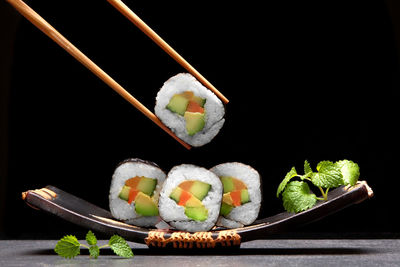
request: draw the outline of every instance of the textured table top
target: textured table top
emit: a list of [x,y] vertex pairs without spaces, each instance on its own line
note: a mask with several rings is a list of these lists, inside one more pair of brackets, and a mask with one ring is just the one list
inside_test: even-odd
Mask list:
[[[79,265],[88,266],[170,266],[178,267],[189,266],[325,266],[400,266],[400,239],[333,239],[311,240],[295,239],[297,240],[279,239],[277,240],[262,240],[243,243],[241,249],[221,251],[181,250],[170,251],[160,250],[150,250],[144,245],[133,243],[129,243],[136,257],[129,259],[124,259],[114,255],[110,249],[101,249],[99,259],[90,259],[86,249],[81,249],[81,254],[73,259],[64,259],[55,254],[53,250],[57,240],[0,240],[0,266],[52,266],[56,265],[71,266]],[[106,241],[99,240],[99,244],[105,244]]]

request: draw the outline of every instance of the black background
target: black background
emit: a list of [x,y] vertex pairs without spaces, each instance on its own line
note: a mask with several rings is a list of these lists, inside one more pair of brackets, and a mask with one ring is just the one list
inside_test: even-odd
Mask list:
[[[156,162],[166,171],[181,163],[192,163],[208,168],[223,162],[237,161],[249,164],[259,171],[263,179],[264,202],[260,217],[266,217],[282,211],[281,201],[275,197],[276,187],[293,165],[300,171],[306,158],[314,168],[320,160],[352,159],[361,166],[361,180],[366,180],[375,192],[374,198],[305,227],[293,230],[287,236],[307,235],[320,236],[328,234],[337,237],[356,235],[398,237],[400,221],[397,212],[399,189],[398,122],[399,75],[395,17],[400,15],[391,1],[365,0],[361,1],[279,1],[282,3],[214,1],[189,2],[185,1],[128,1],[124,2],[230,100],[226,107],[226,123],[217,137],[208,145],[188,151],[123,99],[51,40],[22,17],[17,24],[10,75],[10,88],[0,88],[7,91],[7,120],[2,131],[7,133],[7,147],[2,180],[1,238],[60,238],[63,234],[87,231],[60,219],[30,208],[21,201],[21,192],[51,184],[108,210],[108,192],[111,176],[117,163],[129,157],[136,157]],[[147,107],[153,111],[156,92],[168,78],[185,70],[166,54],[106,1],[27,1],[31,6],[61,33]],[[18,16],[16,11],[4,3],[2,7],[9,17]]]

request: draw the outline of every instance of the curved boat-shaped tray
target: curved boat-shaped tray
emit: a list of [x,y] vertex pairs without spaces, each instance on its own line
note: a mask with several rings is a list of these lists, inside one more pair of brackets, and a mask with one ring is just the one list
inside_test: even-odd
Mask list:
[[273,234],[281,233],[311,222],[318,220],[328,215],[336,212],[353,204],[359,203],[371,197],[373,193],[370,187],[364,182],[358,182],[355,186],[349,187],[343,186],[329,192],[328,201],[320,202],[311,209],[296,214],[285,212],[276,215],[255,221],[253,224],[245,227],[233,229],[217,228],[207,232],[202,232],[192,233],[170,230],[166,230],[148,229],[129,225],[114,219],[110,212],[53,186],[48,186],[42,189],[30,190],[22,193],[22,197],[27,204],[33,208],[40,209],[60,217],[66,220],[89,229],[111,235],[117,234],[130,241],[147,244],[149,247],[182,248],[210,248],[228,246],[240,246],[241,242],[267,238]]

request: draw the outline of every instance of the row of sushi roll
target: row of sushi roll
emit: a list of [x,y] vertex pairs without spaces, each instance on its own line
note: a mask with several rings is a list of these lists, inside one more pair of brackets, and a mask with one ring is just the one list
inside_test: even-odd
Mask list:
[[261,182],[259,173],[254,169],[246,164],[235,162],[224,163],[208,169],[190,164],[184,164],[173,167],[166,176],[157,164],[139,159],[128,159],[118,165],[112,177],[109,198],[110,210],[114,218],[133,225],[145,227],[172,228],[177,230],[193,232],[202,231],[208,231],[216,225],[228,228],[237,228],[253,223],[258,216],[261,204]]
[[156,97],[155,113],[157,117],[181,139],[187,143],[195,147],[201,146],[209,142],[218,134],[224,123],[225,108],[221,100],[211,91],[205,87],[189,73],[181,73],[172,77],[166,81],[159,91]]

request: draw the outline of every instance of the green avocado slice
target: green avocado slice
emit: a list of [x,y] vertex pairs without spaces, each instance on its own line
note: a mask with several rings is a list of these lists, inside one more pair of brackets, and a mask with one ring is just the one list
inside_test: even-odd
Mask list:
[[186,123],[186,129],[189,136],[192,136],[203,129],[205,125],[205,113],[194,112],[190,112],[186,111],[184,114],[184,116]]
[[221,176],[220,178],[223,185],[224,191],[224,193],[228,193],[229,192],[234,191],[235,187],[233,182],[232,177],[228,176]]
[[198,199],[201,200],[203,200],[205,196],[207,196],[208,193],[211,187],[211,185],[207,183],[202,182],[197,180],[195,180],[189,191],[192,194]]
[[152,196],[157,184],[157,179],[148,178],[143,176],[141,178],[140,176],[140,181],[137,186],[136,189],[140,191],[149,196]]
[[205,107],[204,106],[206,102],[206,99],[204,98],[199,97],[194,95],[191,100],[195,102],[201,106],[201,107]]
[[242,189],[241,192],[241,204],[244,204],[250,202],[249,194],[247,189]]
[[177,203],[179,203],[180,197],[183,190],[179,187],[176,187],[171,193],[169,197],[172,199]]
[[131,187],[127,186],[124,185],[119,195],[119,198],[123,200],[128,201],[129,197],[129,194]]
[[184,96],[181,94],[175,94],[170,100],[166,108],[173,112],[178,114],[182,116],[184,116],[186,110],[189,102],[189,99]]
[[220,215],[224,216],[228,215],[232,210],[233,208],[234,207],[230,205],[225,203],[226,202],[222,202],[221,208],[220,211]]
[[205,221],[208,217],[208,210],[203,206],[199,206],[201,207],[185,207],[185,215],[190,218],[196,221]]
[[139,192],[136,197],[135,200],[135,209],[136,213],[137,213],[144,216],[157,216],[159,213],[157,205],[154,202],[152,198],[151,198],[147,195],[141,192]]

